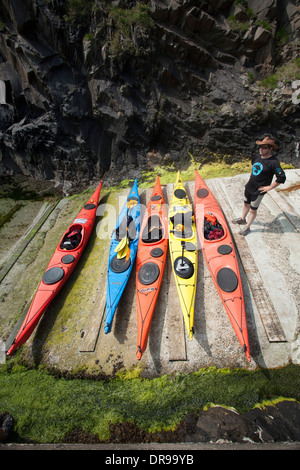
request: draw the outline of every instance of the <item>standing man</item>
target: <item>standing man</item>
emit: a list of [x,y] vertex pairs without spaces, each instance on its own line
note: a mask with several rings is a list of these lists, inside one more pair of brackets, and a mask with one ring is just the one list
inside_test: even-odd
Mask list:
[[[256,141],[256,144],[259,145],[259,155],[252,160],[252,172],[250,178],[245,187],[245,199],[242,213],[242,217],[236,218],[231,223],[245,225],[239,233],[242,235],[249,233],[251,225],[255,219],[257,214],[257,210],[264,194],[285,182],[286,177],[284,172],[275,156],[272,155],[272,151],[278,149],[274,138],[267,136],[261,141]],[[272,181],[274,174],[276,178],[272,184]],[[248,222],[245,220],[249,213]]]

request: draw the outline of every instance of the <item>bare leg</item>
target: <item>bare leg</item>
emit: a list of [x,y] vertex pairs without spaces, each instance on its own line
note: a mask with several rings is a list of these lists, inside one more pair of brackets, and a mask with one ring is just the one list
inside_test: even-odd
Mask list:
[[245,220],[246,220],[246,218],[250,210],[250,204],[248,204],[244,203],[242,214],[242,219]]
[[255,219],[257,214],[257,210],[250,209],[249,215],[248,217],[248,221],[246,225],[239,233],[242,235],[247,235],[245,234],[249,233],[251,224],[252,224]]
[[249,215],[248,220],[247,227],[250,228],[250,226],[253,222],[255,219],[257,214],[257,210],[255,210],[251,209]]

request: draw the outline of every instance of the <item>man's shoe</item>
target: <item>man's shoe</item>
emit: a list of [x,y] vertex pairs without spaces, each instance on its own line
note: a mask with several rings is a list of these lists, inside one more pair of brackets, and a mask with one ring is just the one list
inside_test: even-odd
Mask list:
[[239,217],[232,220],[233,225],[234,224],[238,224],[243,225],[247,223],[246,220],[241,217]]
[[250,228],[248,227],[243,227],[245,228],[241,229],[239,233],[242,235],[244,235],[244,236],[250,232]]

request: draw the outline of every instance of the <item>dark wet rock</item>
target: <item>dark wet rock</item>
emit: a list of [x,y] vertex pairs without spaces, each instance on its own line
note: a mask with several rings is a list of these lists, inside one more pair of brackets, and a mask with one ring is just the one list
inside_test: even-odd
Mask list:
[[257,432],[257,428],[253,422],[241,415],[229,409],[218,407],[208,409],[207,411],[201,413],[196,424],[196,431],[193,438],[201,442],[216,441],[220,439],[236,442],[244,442],[245,438],[247,438],[254,442],[258,442],[259,438],[256,433]]
[[13,432],[14,424],[14,420],[11,414],[7,412],[4,412],[0,414],[0,442],[4,442],[8,440],[12,434]]
[[232,409],[219,406],[211,407],[206,410],[200,411],[198,415],[193,414],[187,415],[178,430],[178,438],[188,442],[216,442],[221,440],[240,443],[247,442],[263,443],[272,442],[300,441],[300,403],[293,401],[282,401],[273,406],[267,406],[263,409],[254,407],[251,411],[241,414]]
[[247,413],[246,412],[246,417],[254,423],[260,431],[261,440],[265,442],[290,441],[300,441],[300,404],[293,401],[283,401],[273,406],[269,406],[263,410],[256,408]]
[[[0,106],[0,172],[4,175],[21,174],[42,180],[53,181],[53,185],[64,187],[66,182],[77,190],[95,182],[107,171],[117,179],[122,177],[121,168],[127,174],[147,168],[148,154],[154,151],[176,162],[188,160],[188,150],[200,157],[207,151],[223,153],[229,149],[233,157],[252,156],[255,138],[266,132],[273,133],[282,144],[285,162],[295,162],[296,123],[299,118],[299,107],[292,103],[291,96],[277,94],[276,99],[253,81],[273,72],[275,65],[298,58],[297,44],[299,32],[299,1],[249,0],[247,7],[232,0],[208,1],[150,0],[149,4],[153,25],[131,24],[129,36],[120,32],[117,17],[113,17],[100,1],[92,2],[89,12],[69,13],[66,2],[37,0],[0,0],[2,19],[0,34],[0,79],[5,90]],[[276,33],[284,31],[289,39],[279,52]],[[118,8],[133,8],[137,1],[113,2]]]

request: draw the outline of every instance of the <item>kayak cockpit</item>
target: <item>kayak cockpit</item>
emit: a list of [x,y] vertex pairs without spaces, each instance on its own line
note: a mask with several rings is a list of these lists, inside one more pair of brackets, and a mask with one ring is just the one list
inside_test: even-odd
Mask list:
[[217,218],[212,212],[209,212],[204,215],[203,231],[205,239],[211,241],[219,240],[224,237],[225,233],[224,229],[220,222],[219,222]]
[[192,238],[194,234],[193,230],[194,218],[192,210],[191,211],[187,205],[182,208],[177,212],[175,212],[173,216],[170,217],[171,226],[170,231],[176,238],[185,239]]
[[157,215],[150,215],[143,230],[142,235],[142,241],[145,243],[155,243],[163,239],[164,233],[164,232],[160,217]]
[[118,227],[113,232],[115,236],[116,241],[120,242],[124,237],[127,237],[129,241],[132,241],[136,239],[137,235],[137,231],[135,221],[131,215],[126,214],[121,221]]
[[60,249],[69,251],[72,250],[77,250],[81,243],[82,243],[84,230],[82,225],[78,224],[73,224],[65,234],[61,241],[60,245]]

